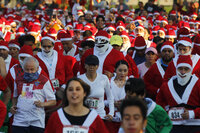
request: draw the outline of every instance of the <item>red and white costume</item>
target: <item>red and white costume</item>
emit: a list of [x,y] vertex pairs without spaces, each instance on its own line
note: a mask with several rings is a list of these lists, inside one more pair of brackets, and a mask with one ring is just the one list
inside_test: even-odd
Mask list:
[[[177,61],[178,57],[177,56],[173,59],[174,60],[170,62],[164,76],[164,80],[167,81],[173,76],[176,75],[176,69]],[[192,74],[195,74],[198,69],[200,69],[200,56],[196,54],[197,55],[192,55],[191,59],[193,64],[193,70]]]
[[56,79],[57,80],[59,81],[59,85],[63,85],[65,82],[65,74],[64,61],[63,63],[64,58],[63,55],[59,54],[57,51],[53,50],[52,61],[52,65],[51,67],[45,56],[41,54],[43,53],[42,52],[38,52],[36,56],[35,57],[39,62],[40,67],[42,68],[49,77],[49,78],[53,83]]
[[187,86],[182,96],[182,98],[180,98],[176,91],[174,87],[173,80],[178,77],[177,76],[173,76],[168,82],[164,82],[160,89],[160,90],[157,96],[156,103],[160,105],[165,109],[168,111],[170,107],[175,107],[181,104],[189,105],[195,107],[195,109],[191,110],[193,109],[186,108],[190,111],[193,111],[194,115],[194,119],[182,120],[181,119],[179,120],[173,121],[173,125],[200,125],[200,107],[199,109],[200,102],[200,98],[199,100],[200,94],[200,80],[194,75],[192,75],[192,78],[190,82]]
[[158,59],[155,64],[152,65],[149,69],[144,76],[144,80],[146,87],[147,92],[150,97],[155,98],[157,94],[157,92],[161,85],[162,85],[163,79],[165,72],[161,65],[161,61],[160,60],[162,59]]
[[[65,131],[70,131],[74,132],[76,131],[72,129],[80,129],[79,126],[75,126],[71,125],[71,124],[67,118],[66,118],[62,108],[52,114],[48,122],[47,126],[45,130],[45,133],[63,133]],[[83,133],[103,133],[108,133],[108,132],[105,126],[103,121],[102,121],[100,117],[95,110],[91,110],[91,111],[84,122],[82,126],[83,128],[82,129]]]
[[5,59],[6,69],[7,73],[8,72],[10,68],[16,64],[19,64],[19,62],[16,58],[15,60],[11,55],[7,55],[9,56]]

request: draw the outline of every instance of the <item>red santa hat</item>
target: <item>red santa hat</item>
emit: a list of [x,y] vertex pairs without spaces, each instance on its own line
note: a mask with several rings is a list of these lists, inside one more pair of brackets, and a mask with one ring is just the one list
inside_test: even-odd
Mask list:
[[178,44],[183,44],[181,45],[192,47],[192,42],[190,38],[188,37],[183,37],[179,39]]
[[155,11],[153,15],[159,15],[161,14],[157,11]]
[[179,29],[177,34],[177,38],[182,37],[190,37],[190,33],[188,29],[184,27],[180,29]]
[[170,13],[170,15],[175,16],[176,16],[176,11],[174,10],[173,9]]
[[31,46],[27,45],[23,45],[20,50],[19,53],[19,57],[23,56],[24,57],[29,57],[33,56],[33,51]]
[[146,44],[145,39],[141,36],[139,36],[135,38],[135,46],[134,44],[135,49],[142,50],[140,49],[145,49],[146,48]]
[[50,28],[48,31],[47,35],[48,33],[48,35],[56,37],[57,36],[57,32],[54,28]]
[[109,25],[106,30],[106,31],[109,30],[115,31],[116,29],[114,25]]
[[16,35],[25,35],[25,32],[23,27],[19,27],[16,32]]
[[165,31],[164,28],[161,28],[157,31],[159,32],[163,32],[165,35]]
[[168,20],[166,19],[162,19],[162,21],[160,22],[167,24],[168,24]]
[[129,35],[126,31],[122,31],[120,34],[121,37],[125,37],[129,39]]
[[168,30],[166,33],[165,39],[166,38],[176,38],[176,35],[174,30]]
[[183,27],[189,30],[190,32],[190,26],[188,22],[183,22],[181,28],[183,28]]
[[194,41],[194,45],[200,46],[200,34],[197,34],[195,37],[193,43]]
[[144,30],[144,26],[139,24],[135,29],[140,28]]
[[38,28],[36,28],[36,25],[32,25],[32,27],[31,25],[27,33],[30,34],[38,34]]
[[76,24],[74,30],[75,31],[81,31],[83,28],[83,24]]
[[100,39],[104,39],[108,41],[109,41],[110,37],[110,36],[106,31],[102,30],[100,30],[100,32],[99,30],[95,36],[95,39],[102,38]]
[[193,12],[191,15],[191,17],[197,17],[198,16],[196,12]]
[[157,32],[160,28],[160,26],[156,25],[158,26],[154,26],[152,30],[152,33],[157,33]]
[[1,40],[0,43],[0,49],[4,49],[8,51],[9,51],[8,43],[5,41]]
[[193,69],[192,65],[193,65],[190,55],[179,55],[177,62],[177,64],[176,68],[183,67],[183,66],[186,67],[190,68],[192,70]]
[[10,47],[8,48],[13,47],[14,47],[18,49],[19,51],[20,49],[20,44],[15,40],[11,40],[8,45]]
[[171,41],[167,41],[163,43],[161,47],[161,50],[160,50],[162,53],[163,49],[168,48],[172,50],[173,51],[174,51],[174,47],[172,42]]
[[68,33],[63,33],[61,36],[60,40],[62,41],[60,42],[65,41],[71,41],[72,39],[72,38],[71,34],[67,32]]
[[55,43],[55,37],[49,35],[45,35],[47,36],[42,37],[41,41],[45,40],[49,40],[54,43],[53,44]]
[[116,29],[121,28],[124,30],[125,30],[125,24],[121,21],[120,20],[117,24]]

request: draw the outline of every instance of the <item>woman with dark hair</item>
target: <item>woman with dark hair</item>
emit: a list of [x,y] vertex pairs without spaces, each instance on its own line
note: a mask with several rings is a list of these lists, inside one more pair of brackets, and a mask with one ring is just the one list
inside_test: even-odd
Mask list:
[[[80,78],[88,84],[90,85],[91,89],[91,93],[88,98],[87,101],[88,106],[96,110],[102,119],[111,120],[114,113],[114,102],[112,92],[111,92],[109,80],[106,75],[100,74],[102,73],[97,73],[97,70],[99,66],[99,60],[97,56],[93,55],[90,55],[86,57],[85,61],[85,65],[86,73],[83,74],[78,77]],[[106,94],[107,100],[109,102],[105,103],[109,106],[109,112],[107,115],[105,109],[104,96],[104,94]]]
[[119,113],[118,110],[121,103],[121,102],[125,97],[126,96],[124,86],[125,88],[125,84],[128,78],[128,73],[129,67],[128,63],[124,60],[121,60],[117,62],[115,67],[115,71],[116,75],[111,79],[111,88],[114,99],[115,111],[116,111],[115,114],[115,118],[114,120],[118,122],[120,121]]
[[73,132],[92,133],[98,133],[103,132],[107,133],[108,132],[103,122],[100,117],[95,110],[91,110],[84,104],[87,97],[90,93],[90,86],[78,78],[71,78],[66,85],[66,88],[64,92],[63,104],[63,108],[61,108],[57,111],[53,113],[49,120],[46,128],[45,133],[64,133]]

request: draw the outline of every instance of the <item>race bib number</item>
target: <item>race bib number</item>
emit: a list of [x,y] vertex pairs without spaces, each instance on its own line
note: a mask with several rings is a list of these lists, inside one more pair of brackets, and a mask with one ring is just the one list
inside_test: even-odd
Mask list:
[[33,84],[28,85],[25,83],[24,82],[22,89],[22,91],[21,96],[26,98],[29,99],[33,98]]
[[88,133],[89,128],[88,127],[78,126],[70,125],[72,126],[64,126],[63,131],[63,133]]
[[54,88],[59,88],[59,80],[57,79],[52,79],[51,81]]
[[89,97],[88,99],[87,97],[86,103],[89,107],[90,108],[97,109],[99,104],[99,98],[93,98]]
[[168,114],[171,120],[174,121],[183,120],[181,114],[184,113],[184,108],[180,107],[181,108],[171,108],[168,112]]

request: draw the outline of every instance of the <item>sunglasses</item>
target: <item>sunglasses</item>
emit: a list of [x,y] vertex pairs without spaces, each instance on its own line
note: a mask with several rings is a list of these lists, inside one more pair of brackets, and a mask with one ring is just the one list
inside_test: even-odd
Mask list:
[[45,48],[48,47],[46,48],[51,48],[53,46],[43,46],[41,47]]
[[11,28],[15,28],[17,27],[13,27]]
[[106,31],[109,33],[114,33],[114,31],[108,30]]

